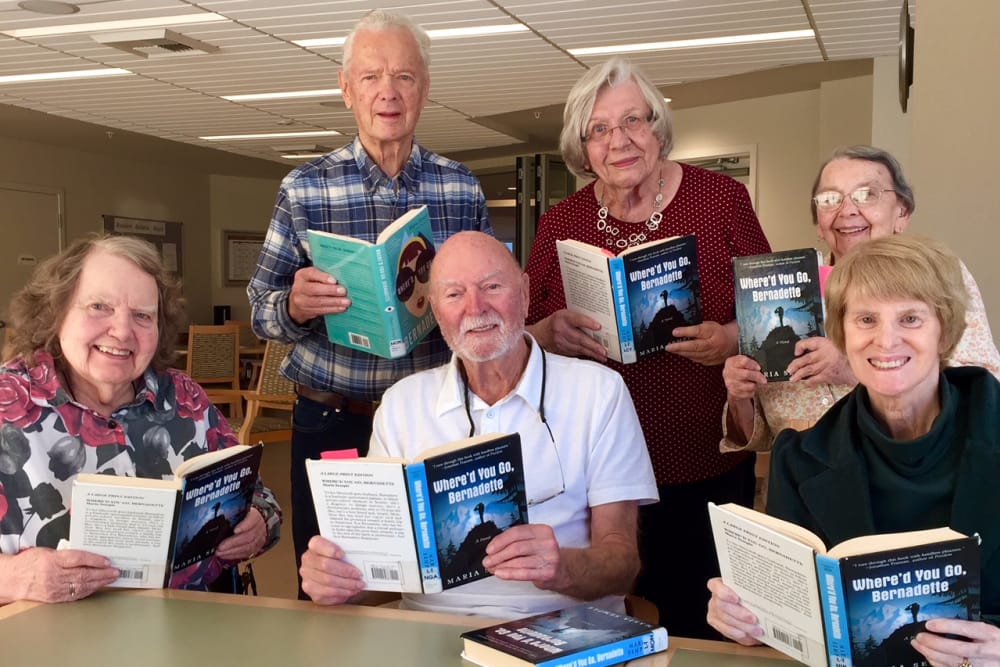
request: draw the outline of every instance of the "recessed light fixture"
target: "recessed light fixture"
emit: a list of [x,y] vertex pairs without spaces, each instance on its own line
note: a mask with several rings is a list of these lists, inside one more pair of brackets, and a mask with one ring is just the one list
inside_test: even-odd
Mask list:
[[29,74],[11,75],[0,76],[0,84],[5,84],[46,81],[123,75],[128,75],[133,74],[131,71],[118,68],[101,68],[98,69],[49,72]]
[[125,20],[108,21],[8,30],[0,30],[0,34],[20,38],[63,35],[151,27],[170,27],[182,25],[228,21],[226,17],[215,13],[201,12],[199,13]]
[[247,94],[220,96],[224,99],[231,101],[244,101],[265,100],[333,96],[338,96],[342,94],[341,88],[340,89],[311,90]]
[[[528,31],[528,26],[518,23],[503,24],[432,30],[426,32],[431,39],[442,39],[510,33]],[[341,46],[346,40],[346,36],[322,38],[299,40],[293,40],[294,44],[307,48],[318,47]]]
[[802,30],[777,32],[690,39],[659,42],[569,49],[569,53],[575,56],[600,55],[689,48],[779,41],[814,38],[814,33],[812,29]]
[[79,12],[80,8],[76,5],[64,2],[60,2],[52,0],[25,0],[18,3],[18,7],[24,10],[42,14],[55,15],[69,15]]
[[334,136],[342,134],[336,131],[307,131],[295,132],[225,135],[201,136],[200,139],[208,141],[226,141],[249,140],[255,140],[279,138]]

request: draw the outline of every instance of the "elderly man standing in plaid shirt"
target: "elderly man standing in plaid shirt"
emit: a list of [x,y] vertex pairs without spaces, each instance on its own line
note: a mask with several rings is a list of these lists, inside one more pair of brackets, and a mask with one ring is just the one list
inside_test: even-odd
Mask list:
[[327,450],[356,448],[362,454],[367,452],[375,406],[385,389],[404,376],[448,362],[450,352],[436,328],[405,357],[389,360],[329,343],[323,319],[324,314],[342,312],[351,306],[349,291],[333,277],[312,266],[306,246],[308,228],[375,240],[379,232],[407,210],[427,204],[437,245],[458,231],[471,229],[491,232],[484,196],[478,181],[466,167],[424,149],[414,139],[415,126],[429,93],[429,37],[407,17],[376,10],[358,22],[345,42],[340,84],[346,106],[353,110],[359,133],[352,143],[296,168],[283,180],[258,265],[248,287],[254,331],[263,338],[295,342],[295,346],[283,365],[282,373],[295,382],[298,396],[293,415],[292,460],[292,515],[297,569],[310,538],[319,533],[303,462]]

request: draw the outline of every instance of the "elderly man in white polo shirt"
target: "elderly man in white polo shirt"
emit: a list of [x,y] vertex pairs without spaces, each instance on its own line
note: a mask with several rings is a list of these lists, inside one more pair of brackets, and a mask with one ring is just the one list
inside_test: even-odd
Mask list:
[[[520,432],[525,465],[530,523],[510,528],[491,540],[483,564],[493,575],[434,595],[404,594],[404,608],[505,618],[535,614],[588,600],[619,611],[639,569],[637,541],[637,507],[659,499],[648,455],[630,395],[618,374],[602,365],[545,352],[523,329],[528,306],[528,280],[503,244],[480,232],[461,232],[445,241],[431,269],[431,305],[444,337],[454,354],[449,364],[404,378],[388,390],[375,417],[370,455],[413,457],[424,449],[477,433]],[[343,551],[319,535],[311,540],[301,568],[304,590],[318,604],[337,604],[356,598],[364,589],[360,571],[341,560]]]

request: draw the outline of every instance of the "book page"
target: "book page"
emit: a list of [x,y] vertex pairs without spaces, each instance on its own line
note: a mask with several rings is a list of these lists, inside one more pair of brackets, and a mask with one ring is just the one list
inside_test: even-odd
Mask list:
[[826,658],[822,613],[820,606],[813,548],[728,510],[728,506],[718,507],[710,502],[709,511],[723,581],[739,595],[745,607],[754,612],[765,633],[761,641],[813,667],[826,667]]
[[850,556],[883,551],[894,549],[957,539],[966,536],[948,527],[939,528],[916,531],[863,536],[844,541],[829,550],[827,555],[838,559]]
[[602,327],[591,335],[607,350],[610,357],[618,361],[622,360],[611,278],[608,267],[608,256],[602,253],[599,248],[569,241],[556,241],[567,307],[572,310],[586,314],[599,322]]
[[155,488],[87,482],[78,479],[73,483],[70,534],[70,547],[106,556],[122,575],[110,586],[134,588],[162,588],[165,582],[177,489],[166,486]]
[[422,590],[403,468],[400,464],[359,459],[347,460],[307,460],[306,466],[321,535],[339,545],[346,554],[344,560],[361,570],[368,590],[418,593]]

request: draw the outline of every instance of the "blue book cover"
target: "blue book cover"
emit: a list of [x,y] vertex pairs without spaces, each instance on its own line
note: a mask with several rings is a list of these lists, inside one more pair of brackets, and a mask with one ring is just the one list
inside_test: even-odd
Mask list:
[[825,335],[823,303],[819,270],[821,262],[819,252],[811,247],[759,255],[733,258],[736,315],[739,331],[739,353],[753,358],[760,364],[762,372],[769,382],[788,380],[787,366],[793,360],[796,342],[807,337]]
[[482,665],[498,664],[502,658],[506,664],[520,664],[538,667],[598,667],[622,663],[667,649],[668,640],[666,629],[641,620],[589,604],[581,604],[564,609],[510,621],[463,633],[463,657]]
[[673,334],[674,328],[699,324],[703,321],[700,282],[698,267],[696,240],[694,234],[646,243],[621,253],[628,285],[628,297],[636,354],[640,360],[646,356],[664,351],[667,345],[678,340]]
[[[407,474],[419,481],[421,502],[425,502],[429,511],[420,524],[414,523],[422,562],[433,557],[439,565],[441,589],[447,589],[490,576],[482,564],[487,543],[509,527],[528,523],[525,482],[519,434],[494,435],[480,444],[424,458],[420,465],[407,465]],[[418,495],[411,495],[411,504],[416,508]]]
[[428,298],[430,265],[435,253],[434,237],[426,205],[406,213],[381,232],[374,243],[359,238],[308,229],[310,255],[314,265],[332,276],[347,288],[351,306],[342,313],[327,314],[323,319],[330,342],[387,358],[403,357],[433,329],[436,323],[430,310]]

